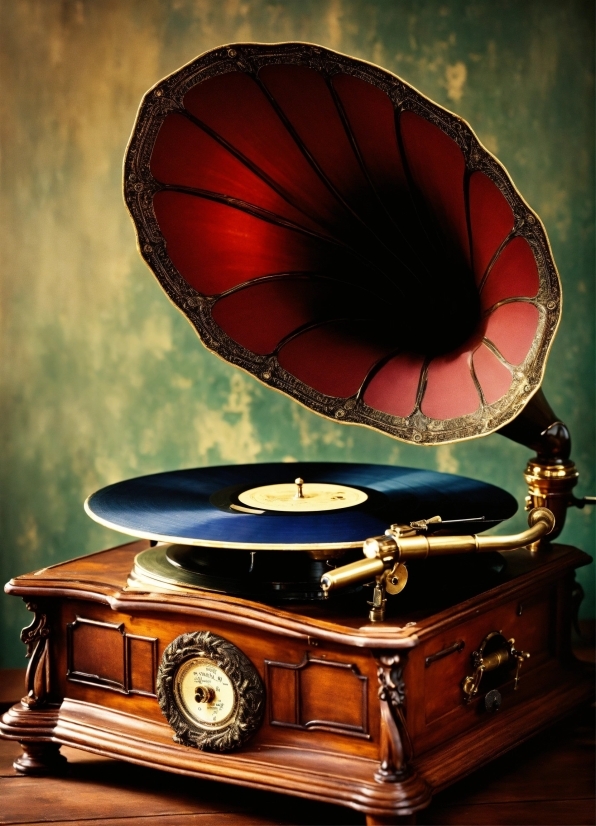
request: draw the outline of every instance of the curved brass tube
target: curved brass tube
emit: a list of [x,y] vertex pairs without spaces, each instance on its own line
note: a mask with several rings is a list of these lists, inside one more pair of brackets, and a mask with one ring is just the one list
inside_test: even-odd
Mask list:
[[399,531],[391,532],[387,535],[366,540],[362,547],[366,558],[326,573],[321,579],[321,588],[326,591],[362,582],[370,581],[398,562],[402,562],[412,559],[421,559],[431,556],[466,553],[514,550],[532,544],[551,532],[555,524],[555,518],[549,509],[542,507],[531,510],[528,516],[529,529],[517,534],[501,536],[466,535],[456,536],[426,536],[422,534],[400,536]]

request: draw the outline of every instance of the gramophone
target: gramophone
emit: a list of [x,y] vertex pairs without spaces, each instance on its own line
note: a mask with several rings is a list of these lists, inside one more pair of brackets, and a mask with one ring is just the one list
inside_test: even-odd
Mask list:
[[432,794],[521,742],[591,696],[592,685],[570,652],[571,625],[581,597],[573,572],[591,559],[579,549],[550,543],[562,530],[567,508],[594,501],[573,497],[578,474],[570,455],[570,434],[539,389],[561,309],[560,283],[543,225],[468,125],[386,70],[317,46],[291,43],[274,45],[242,44],[213,49],[157,84],[143,100],[125,158],[125,199],[137,231],[140,252],[170,299],[191,322],[207,349],[328,419],[370,427],[407,442],[432,446],[499,432],[535,451],[526,468],[528,529],[516,535],[482,535],[515,512],[515,500],[492,484],[410,468],[313,462],[180,470],[121,482],[91,495],[85,506],[93,519],[136,537],[135,542],[12,579],[5,590],[24,597],[36,617],[22,635],[30,656],[24,699],[4,716],[0,731],[24,746],[15,768],[28,775],[62,768],[61,744],[172,771],[342,804],[365,813],[368,824],[404,821],[429,804]]

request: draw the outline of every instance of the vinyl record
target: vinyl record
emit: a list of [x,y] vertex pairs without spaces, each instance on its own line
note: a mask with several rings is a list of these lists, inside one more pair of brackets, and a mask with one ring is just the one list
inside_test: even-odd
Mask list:
[[[366,538],[382,534],[391,523],[406,523],[439,515],[445,520],[468,520],[445,525],[454,535],[479,532],[513,515],[518,507],[515,498],[498,487],[464,477],[424,470],[371,464],[317,463],[304,462],[288,464],[272,463],[213,467],[166,472],[132,479],[111,485],[90,496],[85,505],[87,513],[99,523],[133,536],[205,547],[250,550],[330,552],[359,547]],[[326,511],[292,512],[260,510],[242,505],[241,494],[264,486],[290,484],[298,477],[307,485],[319,482],[326,486],[342,486],[366,493],[366,499],[354,505]]]

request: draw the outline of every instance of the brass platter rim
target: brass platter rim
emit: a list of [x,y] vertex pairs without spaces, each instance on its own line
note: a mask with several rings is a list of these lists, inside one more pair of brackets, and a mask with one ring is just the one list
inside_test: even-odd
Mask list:
[[200,575],[195,571],[172,565],[166,554],[166,546],[156,546],[141,551],[134,556],[133,564],[127,579],[126,590],[134,592],[144,591],[148,588],[162,592],[182,594],[192,592],[209,593],[213,595],[247,599],[261,603],[263,599],[273,599],[279,602],[312,600],[316,592],[316,599],[320,599],[324,596],[322,590],[315,584],[315,580],[286,582],[287,587],[274,588],[274,579],[258,583],[263,587],[254,589],[243,587],[238,589],[239,580],[225,582],[220,576],[207,574]]
[[[150,569],[141,558],[150,555],[155,562],[157,548],[149,548],[135,555],[132,568],[127,581],[127,589],[138,590],[139,586],[157,588],[167,591],[204,591],[206,587],[186,580],[190,578],[189,572],[175,567],[176,574],[168,576],[160,571]],[[213,593],[221,594],[226,592],[212,588],[208,589]]]

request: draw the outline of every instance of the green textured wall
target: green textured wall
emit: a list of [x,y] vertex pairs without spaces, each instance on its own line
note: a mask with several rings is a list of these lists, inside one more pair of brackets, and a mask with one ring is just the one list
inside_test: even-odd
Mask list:
[[[2,511],[0,569],[3,578],[121,542],[121,536],[95,525],[82,511],[83,499],[95,489],[126,477],[163,470],[218,463],[310,459],[390,462],[458,472],[499,484],[523,500],[522,472],[529,451],[498,436],[436,449],[407,446],[376,433],[323,420],[208,354],[160,289],[137,255],[133,230],[121,199],[121,162],[138,104],[146,88],[200,53],[224,42],[299,40],[314,42],[376,62],[399,74],[430,97],[467,118],[485,145],[505,163],[522,194],[545,222],[564,285],[564,316],[546,373],[545,390],[556,411],[571,427],[582,492],[594,492],[594,189],[593,4],[576,0],[288,0],[4,0],[0,20],[2,88],[2,202],[0,252],[2,268],[2,407],[0,411]],[[19,599],[1,595],[1,666],[23,664],[19,631],[29,618]],[[572,511],[562,538],[594,552],[594,513]],[[594,615],[593,572],[585,568],[580,575],[588,594],[583,612]],[[524,514],[517,515],[514,528],[523,526]]]

